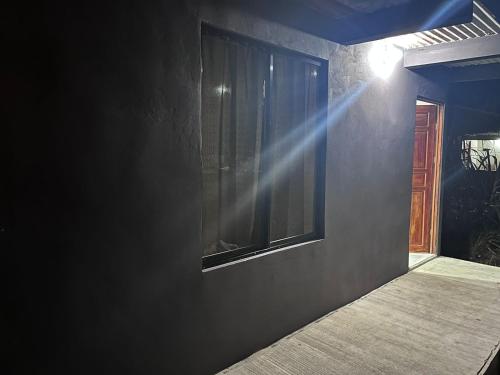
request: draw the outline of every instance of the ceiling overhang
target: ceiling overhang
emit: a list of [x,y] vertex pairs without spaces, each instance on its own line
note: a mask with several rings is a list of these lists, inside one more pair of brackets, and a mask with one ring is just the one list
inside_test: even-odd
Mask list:
[[225,0],[228,5],[236,5],[260,16],[323,38],[343,44],[352,44],[376,40],[387,37],[471,22],[473,15],[473,0],[334,0],[245,0],[235,1]]
[[466,82],[479,81],[500,80],[500,62],[496,64],[490,64],[470,65],[462,67],[459,69],[448,69],[448,80],[451,82]]
[[474,0],[473,22],[467,24],[463,24],[431,30],[421,33],[417,33],[402,37],[395,38],[396,42],[408,41],[407,45],[401,45],[404,49],[404,66],[409,69],[417,70],[423,74],[433,71],[436,75],[438,71],[440,77],[446,77],[449,82],[476,81],[500,78],[500,25],[497,14],[493,10],[498,9],[500,1],[496,3],[497,7],[490,8],[487,0]]
[[404,67],[412,69],[426,67],[433,65],[444,64],[455,64],[470,61],[476,61],[482,59],[487,59],[488,64],[492,58],[493,59],[500,56],[500,35],[489,36],[459,41],[457,42],[437,44],[425,47],[406,50],[404,54]]

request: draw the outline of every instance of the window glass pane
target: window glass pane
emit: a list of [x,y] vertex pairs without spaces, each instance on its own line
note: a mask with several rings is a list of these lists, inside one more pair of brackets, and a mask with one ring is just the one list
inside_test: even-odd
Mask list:
[[262,246],[264,240],[262,231],[263,209],[261,194],[257,194],[261,165],[261,161],[264,109],[264,81],[269,68],[268,54],[258,48],[213,35],[203,35],[202,50],[203,67],[202,90],[202,125],[203,237],[204,255],[208,255],[249,246]]
[[318,67],[294,56],[275,54],[273,61],[273,75],[271,117],[271,171],[272,177],[270,235],[271,241],[282,239],[293,236],[311,233],[314,231],[314,218],[316,167],[316,155],[319,127],[317,113],[318,109]]
[[478,139],[463,139],[462,142],[461,156],[464,167],[469,170],[484,171],[496,171],[500,163],[500,138],[495,138],[499,135],[492,134],[490,135],[483,135],[484,139],[479,139],[480,135],[478,135]]

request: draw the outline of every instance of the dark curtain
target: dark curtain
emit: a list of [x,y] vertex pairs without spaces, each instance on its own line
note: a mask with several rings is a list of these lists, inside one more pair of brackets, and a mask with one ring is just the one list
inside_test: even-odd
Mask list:
[[[202,45],[203,72],[202,85],[202,155],[203,187],[203,235],[204,255],[251,246],[262,248],[267,242],[314,232],[316,162],[317,141],[323,124],[318,124],[318,66],[301,57],[289,54],[273,53],[272,60],[269,52],[245,41],[237,41],[218,35],[204,34]],[[265,100],[270,100],[270,121],[265,129]],[[266,209],[264,200],[270,191],[270,213]],[[266,86],[271,87],[269,98],[265,98]],[[265,81],[270,73],[273,79],[271,84]],[[265,133],[268,138],[263,145]]]
[[202,47],[203,70],[202,87],[202,162],[203,180],[203,233],[204,255],[257,244],[261,240],[261,232],[259,222],[262,218],[262,202],[257,199],[257,193],[261,161],[264,106],[264,84],[269,57],[266,52],[255,47],[238,43],[215,36],[204,35]]
[[314,134],[322,127],[317,124],[317,100],[318,86],[317,82],[318,70],[317,66],[292,56],[275,54],[273,63],[272,118],[271,122],[272,166],[271,221],[270,231],[271,241],[312,232],[314,227],[314,214],[315,162],[318,134]]

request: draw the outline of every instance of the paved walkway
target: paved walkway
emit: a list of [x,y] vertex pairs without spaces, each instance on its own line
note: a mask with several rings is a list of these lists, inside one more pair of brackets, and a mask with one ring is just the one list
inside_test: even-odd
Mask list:
[[246,359],[225,370],[220,374],[260,374],[265,375],[364,374],[484,374],[500,347],[500,268],[492,267],[444,257],[438,257],[352,303],[335,311]]

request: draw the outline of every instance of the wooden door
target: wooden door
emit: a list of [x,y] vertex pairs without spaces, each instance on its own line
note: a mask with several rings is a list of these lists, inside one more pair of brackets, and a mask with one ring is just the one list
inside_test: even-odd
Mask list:
[[434,175],[435,162],[436,142],[437,106],[433,105],[418,105],[416,112],[416,121],[414,141],[411,205],[409,244],[410,252],[431,252],[431,234],[433,211]]

